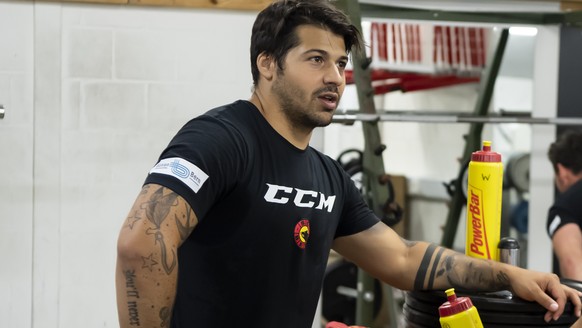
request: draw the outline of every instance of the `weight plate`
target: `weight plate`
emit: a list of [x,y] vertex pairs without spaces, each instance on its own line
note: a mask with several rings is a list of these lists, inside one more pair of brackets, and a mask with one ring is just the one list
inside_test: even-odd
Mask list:
[[[325,273],[322,291],[322,315],[325,320],[330,321],[338,321],[350,325],[355,325],[356,307],[356,286],[358,277],[358,269],[356,265],[350,262],[343,260],[338,260],[328,266]],[[378,280],[374,280],[373,318],[377,318],[379,312],[382,304],[383,297],[381,284]],[[346,295],[344,290],[349,290],[353,291],[354,295]],[[344,292],[337,292],[343,288]]]
[[[466,296],[471,298],[472,303],[481,311],[486,311],[498,313],[506,312],[536,314],[545,313],[547,310],[537,303],[523,300],[515,296],[508,298],[507,296],[509,292],[501,293],[502,292],[492,293],[467,293],[460,291],[455,291],[458,297]],[[438,308],[441,304],[447,300],[444,291],[415,291],[406,293],[406,302],[409,299],[415,299],[424,304]],[[571,313],[573,309],[571,302],[566,302],[565,314]]]
[[414,327],[415,328],[417,327],[421,328],[428,327],[432,328],[436,327],[440,327],[439,316],[432,316],[422,312],[410,307],[406,302],[403,307],[403,316],[407,323],[406,327],[410,328]]
[[[516,297],[511,297],[511,293],[504,291],[492,293],[465,293],[457,290],[457,296],[460,297],[466,296],[470,297],[473,304],[477,309],[485,327],[568,327],[578,319],[573,313],[573,306],[571,302],[567,302],[564,314],[556,321],[545,323],[543,318],[546,311],[542,306],[534,302],[526,301]],[[422,317],[433,317],[436,321],[439,318],[438,307],[447,300],[444,291],[412,291],[405,294],[405,305],[408,312],[405,317],[417,324],[421,324],[429,319]],[[562,283],[579,290],[582,289],[582,283],[578,281],[571,281],[563,280]],[[415,318],[408,318],[413,314]]]
[[526,153],[512,156],[509,160],[506,166],[506,173],[509,184],[517,190],[518,192],[523,193],[529,191],[529,186],[530,158],[530,154]]

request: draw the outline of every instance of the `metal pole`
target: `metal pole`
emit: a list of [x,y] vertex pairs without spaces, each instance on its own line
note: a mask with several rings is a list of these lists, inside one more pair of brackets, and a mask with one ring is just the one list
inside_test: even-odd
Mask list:
[[[380,184],[380,178],[385,172],[382,153],[385,147],[381,142],[378,122],[368,121],[362,123],[365,143],[363,154],[363,174],[368,195],[365,196],[369,206],[379,217],[383,217],[383,204],[388,198],[388,188]],[[363,48],[361,52],[355,52],[351,54],[353,65],[354,81],[356,86],[360,111],[366,114],[376,114],[374,99],[374,90],[372,86],[371,75],[369,67],[370,62],[365,56]],[[356,303],[356,324],[369,327],[373,325],[373,310],[374,298],[379,296],[374,295],[374,278],[359,268],[357,286],[358,295]],[[362,33],[360,7],[359,0],[340,0],[335,4],[349,16],[352,23]],[[391,322],[390,327],[396,327],[396,314],[394,308],[394,301],[389,299],[388,309]],[[391,293],[385,296],[390,297]]]
[[535,117],[530,117],[518,116],[512,117],[502,116],[478,116],[456,115],[441,115],[419,114],[359,114],[337,114],[332,118],[334,123],[352,124],[357,121],[368,122],[383,122],[387,121],[398,122],[438,123],[471,123],[494,124],[507,124],[511,123],[526,124],[542,124],[565,125],[582,125],[582,118],[578,117],[539,118]]

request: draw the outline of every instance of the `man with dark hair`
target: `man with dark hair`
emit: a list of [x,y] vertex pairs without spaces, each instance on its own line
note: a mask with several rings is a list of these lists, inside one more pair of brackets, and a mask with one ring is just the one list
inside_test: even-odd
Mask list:
[[555,174],[555,184],[559,194],[549,211],[547,223],[547,230],[552,242],[554,252],[559,265],[559,274],[564,278],[582,281],[582,157],[582,130],[567,130],[549,147],[548,156],[553,166]]
[[394,231],[380,221],[368,207],[352,181],[338,163],[309,146],[313,128],[329,125],[345,87],[345,69],[350,51],[362,46],[361,35],[343,13],[325,0],[284,0],[275,2],[259,14],[253,27],[251,42],[251,62],[254,88],[249,101],[240,100],[211,110],[187,123],[172,140],[150,172],[120,232],[116,274],[117,297],[120,326],[221,328],[244,326],[305,328],[313,322],[329,253],[332,248],[377,278],[400,289],[443,289],[451,287],[487,290],[510,289],[523,299],[537,301],[547,309],[546,320],[559,318],[570,299],[578,316],[581,308],[579,292],[561,284],[555,275],[530,271],[497,262],[474,259],[430,243],[403,241]]

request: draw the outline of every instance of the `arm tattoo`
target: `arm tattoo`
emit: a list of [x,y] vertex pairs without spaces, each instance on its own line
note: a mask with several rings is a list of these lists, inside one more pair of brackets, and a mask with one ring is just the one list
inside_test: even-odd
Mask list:
[[[455,255],[447,255],[444,259],[438,274],[438,278],[444,275],[448,282],[453,287],[457,288],[466,285],[459,273],[457,269],[456,271],[457,263]],[[466,271],[473,271],[473,267],[470,262]]]
[[509,287],[509,279],[507,275],[504,271],[500,271],[496,272],[490,262],[485,261],[462,256],[454,252],[446,252],[445,248],[430,244],[427,248],[419,266],[413,286],[414,290],[433,289],[435,282],[444,279],[448,285],[456,288],[465,289],[492,290],[497,290]]
[[128,270],[124,272],[126,284],[126,295],[128,299],[127,302],[128,311],[129,319],[129,324],[132,326],[140,326],[140,320],[137,303],[134,299],[139,299],[139,293],[135,284],[135,278],[136,278],[134,270]]
[[[476,259],[462,256],[460,254],[449,252],[445,253],[446,249],[435,245],[431,244],[428,247],[421,261],[414,283],[414,290],[421,290],[426,289],[430,290],[434,288],[435,280],[440,280],[445,279],[446,283],[452,287],[461,289],[492,290],[498,290],[509,287],[509,278],[506,272],[502,271],[496,272],[491,263],[480,259]],[[425,285],[425,283],[428,277],[428,281]]]
[[146,204],[145,210],[147,219],[157,228],[152,229],[148,228],[146,234],[155,236],[155,243],[160,245],[161,255],[161,263],[166,273],[169,274],[173,271],[177,263],[176,255],[174,250],[172,250],[172,255],[171,263],[168,265],[168,260],[167,247],[165,242],[163,233],[160,231],[162,223],[164,222],[168,215],[171,207],[176,205],[178,196],[176,193],[172,192],[166,195],[162,194],[165,188],[161,187],[153,193],[150,199]]
[[[427,249],[421,261],[414,283],[414,289],[417,290],[423,289],[425,278],[426,280],[426,274],[428,266],[431,260],[433,254],[436,248],[435,244],[430,244]],[[433,262],[433,266],[435,265]]]
[[127,221],[127,226],[131,229],[133,229],[134,224],[142,218],[143,217],[139,216],[138,211],[135,211],[135,213],[128,217],[126,221]]
[[505,288],[503,287],[509,287],[510,285],[509,277],[506,272],[502,271],[499,271],[497,275],[497,282],[499,283],[499,287]]
[[189,235],[192,231],[194,227],[194,218],[191,214],[191,208],[186,202],[185,207],[185,213],[186,211],[185,220],[185,224],[183,224],[177,216],[175,216],[175,220],[181,239],[181,241],[184,241]]
[[441,256],[444,251],[444,248],[440,247],[438,251],[435,258],[434,262],[431,268],[431,271],[429,276],[429,280],[428,284],[427,289],[433,289],[434,280],[435,276],[435,272],[436,270]]
[[147,194],[147,193],[149,190],[151,185],[146,185],[144,186],[143,186],[141,191],[140,194],[140,195]]
[[153,259],[153,254],[151,254],[147,257],[142,256],[142,259],[143,263],[142,268],[149,268],[150,272],[154,271],[153,270],[153,266],[159,263]]
[[[127,217],[126,222],[127,220],[127,225],[130,229],[131,230],[133,229],[134,225],[137,221],[141,220],[143,218],[139,215],[139,211],[136,210],[133,214]],[[140,192],[139,196],[147,194],[150,188],[150,185],[145,185]]]
[[480,259],[462,258],[457,255],[451,255],[445,257],[444,266],[444,270],[443,274],[446,274],[447,281],[454,287],[469,289],[488,290],[498,290],[509,287],[509,277],[503,270],[496,273],[490,263]]
[[146,217],[159,229],[161,225],[166,218],[170,210],[171,206],[175,205],[178,196],[176,193],[172,192],[166,195],[163,194],[163,190],[166,189],[162,187],[154,192],[146,206]]
[[159,316],[161,320],[160,327],[165,328],[169,328],[170,326],[170,320],[171,312],[169,308],[167,307],[163,307],[159,312]]
[[404,243],[406,247],[410,248],[416,245],[419,242],[413,241],[412,241],[405,239],[401,237],[402,242]]

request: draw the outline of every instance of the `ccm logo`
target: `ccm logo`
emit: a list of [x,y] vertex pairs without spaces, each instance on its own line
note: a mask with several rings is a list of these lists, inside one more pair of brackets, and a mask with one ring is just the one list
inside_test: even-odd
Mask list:
[[283,186],[275,185],[267,183],[268,189],[264,196],[264,198],[267,202],[281,204],[287,204],[293,197],[293,203],[298,207],[313,208],[323,210],[332,211],[336,196],[335,195],[327,197],[323,194],[315,191],[305,190]]

